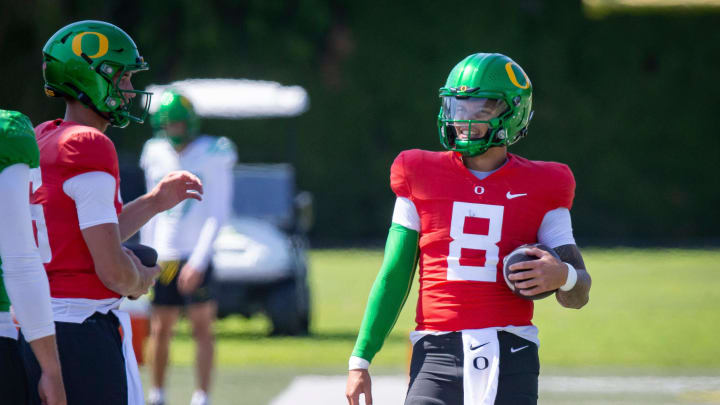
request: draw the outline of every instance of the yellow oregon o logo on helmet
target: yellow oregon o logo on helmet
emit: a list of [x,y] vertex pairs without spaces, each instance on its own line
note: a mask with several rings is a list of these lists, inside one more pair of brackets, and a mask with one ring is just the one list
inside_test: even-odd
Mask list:
[[98,39],[98,48],[97,52],[93,55],[88,55],[88,57],[92,59],[101,57],[105,55],[108,51],[109,44],[108,40],[106,36],[100,33],[96,32],[82,32],[74,37],[72,43],[72,50],[77,56],[81,56],[83,52],[82,43],[82,39],[85,35],[90,34],[95,35]]
[[518,67],[523,74],[525,79],[525,85],[520,85],[517,79],[514,71],[512,68],[513,62],[508,62],[505,66],[506,71],[510,80],[512,84],[519,88],[523,89],[527,89],[530,85],[530,81],[528,77],[523,70]]
[[180,103],[187,109],[192,108],[192,104],[191,103],[186,97],[182,96],[180,98]]

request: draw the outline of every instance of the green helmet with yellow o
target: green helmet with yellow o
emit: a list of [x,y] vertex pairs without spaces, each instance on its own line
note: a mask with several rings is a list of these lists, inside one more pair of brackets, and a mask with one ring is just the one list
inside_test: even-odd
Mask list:
[[[170,142],[174,145],[179,145],[185,143],[197,135],[199,131],[199,120],[192,103],[187,97],[175,89],[170,89],[163,92],[160,98],[160,102],[159,106],[155,112],[151,114],[150,122],[157,135],[167,137]],[[180,122],[185,123],[185,127],[184,131],[174,132],[168,130],[169,126]]]
[[[135,43],[129,35],[115,25],[101,21],[87,20],[70,24],[57,31],[47,42],[43,48],[43,74],[45,81],[45,94],[50,97],[64,97],[78,100],[117,127],[126,127],[130,122],[143,123],[150,104],[151,93],[137,90],[120,89],[119,84],[124,74],[130,74],[148,70],[149,65],[139,53]],[[136,94],[145,104],[133,106],[134,98],[131,93]]]
[[496,53],[477,53],[468,56],[458,63],[451,71],[444,86],[439,91],[441,106],[437,121],[440,141],[445,149],[462,153],[467,156],[475,156],[484,153],[491,147],[511,145],[527,135],[528,126],[533,114],[532,107],[532,84],[524,70],[515,62],[507,56]]

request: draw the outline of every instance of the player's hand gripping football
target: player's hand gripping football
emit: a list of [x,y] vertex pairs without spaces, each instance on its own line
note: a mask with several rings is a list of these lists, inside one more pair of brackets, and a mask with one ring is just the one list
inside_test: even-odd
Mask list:
[[201,201],[202,199],[203,188],[202,183],[198,177],[187,171],[175,171],[166,175],[153,189],[150,194],[157,212],[161,212],[169,209],[188,198],[192,198]]
[[364,394],[366,405],[372,405],[371,378],[367,369],[354,369],[349,371],[346,390],[346,396],[350,405],[360,405],[360,394]]
[[568,271],[567,265],[554,257],[548,252],[534,247],[527,249],[527,254],[538,257],[538,260],[527,261],[516,263],[508,268],[513,271],[520,270],[527,270],[520,273],[513,273],[508,276],[509,279],[516,282],[515,286],[521,290],[521,294],[531,296],[547,291],[555,290],[564,285],[567,279]]
[[188,295],[194,292],[200,285],[204,279],[204,273],[196,269],[192,266],[186,263],[182,268],[179,275],[177,284],[179,292],[184,295]]
[[135,299],[147,293],[150,287],[154,285],[156,277],[161,273],[162,269],[158,264],[151,267],[147,267],[143,265],[140,259],[134,254],[132,250],[123,247],[124,251],[134,264],[139,273],[140,279],[138,289],[129,294],[129,298]]

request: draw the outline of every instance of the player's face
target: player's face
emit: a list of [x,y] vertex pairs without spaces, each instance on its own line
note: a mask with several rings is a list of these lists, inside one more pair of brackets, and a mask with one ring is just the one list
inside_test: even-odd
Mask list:
[[[134,90],[131,80],[132,76],[132,72],[125,72],[121,78],[118,84],[118,88],[122,90]],[[136,93],[132,92],[123,92],[124,97],[131,99],[136,97]]]
[[182,121],[177,121],[175,122],[171,122],[166,125],[164,129],[167,135],[171,137],[182,136],[186,135],[187,129],[187,124]]
[[451,123],[455,128],[458,138],[462,140],[475,139],[481,139],[486,135],[488,128],[487,122],[491,119],[499,116],[507,109],[507,105],[503,100],[486,98],[467,98],[459,99],[455,97],[444,97],[443,102],[443,114],[446,120],[455,121]]

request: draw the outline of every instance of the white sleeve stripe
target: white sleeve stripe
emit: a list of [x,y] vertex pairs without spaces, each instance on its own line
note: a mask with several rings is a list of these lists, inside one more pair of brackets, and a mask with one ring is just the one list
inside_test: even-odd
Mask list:
[[543,219],[537,234],[538,242],[553,248],[569,244],[576,244],[573,234],[570,212],[567,208],[562,207],[547,212]]
[[116,185],[114,177],[108,173],[100,171],[82,173],[67,180],[63,184],[63,189],[66,194],[75,201],[80,229],[85,229],[92,226],[107,223],[118,223],[117,214],[114,204],[115,191]]
[[421,227],[419,215],[413,202],[407,198],[403,197],[397,197],[393,213],[392,222],[413,230],[420,232]]
[[113,217],[101,218],[99,219],[87,222],[83,222],[79,223],[79,227],[81,230],[97,225],[109,223],[118,223],[118,219],[116,215]]

